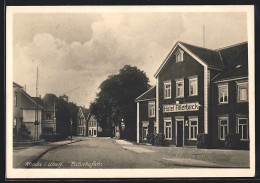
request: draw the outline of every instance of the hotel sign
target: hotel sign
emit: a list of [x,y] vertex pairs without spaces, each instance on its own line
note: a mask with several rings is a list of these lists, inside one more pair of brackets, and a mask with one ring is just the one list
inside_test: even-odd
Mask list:
[[163,111],[164,113],[171,112],[177,112],[192,111],[198,111],[200,106],[201,105],[197,102],[193,103],[189,103],[181,104],[177,104],[163,105]]

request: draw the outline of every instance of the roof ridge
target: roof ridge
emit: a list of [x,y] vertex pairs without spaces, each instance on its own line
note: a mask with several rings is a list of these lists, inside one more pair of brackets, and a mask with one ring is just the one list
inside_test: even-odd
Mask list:
[[216,50],[212,49],[199,46],[190,44],[188,43],[183,42],[179,41],[178,42],[182,44],[182,43],[195,47],[207,50],[217,52]]
[[147,90],[135,99],[136,100],[137,100],[141,97],[147,93],[155,87],[157,86],[155,85],[153,86],[149,89]]
[[221,48],[215,49],[215,51],[219,51],[222,50],[233,47],[238,46],[249,42],[247,41],[243,41],[245,42],[242,42],[235,44],[227,46]]

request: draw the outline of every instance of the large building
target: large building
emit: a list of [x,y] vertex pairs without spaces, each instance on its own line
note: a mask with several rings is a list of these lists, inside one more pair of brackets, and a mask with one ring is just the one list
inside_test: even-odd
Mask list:
[[223,145],[227,134],[236,133],[240,134],[240,145],[247,149],[249,145],[249,120],[248,116],[249,112],[248,99],[248,46],[247,42],[242,43],[215,50],[200,47],[181,42],[177,42],[172,49],[155,74],[157,81],[156,85],[136,99],[137,105],[137,142],[145,142],[148,133],[163,133],[166,139],[172,144],[177,146],[196,145],[197,140],[196,135],[200,133],[204,133],[209,135],[212,147],[218,148]]
[[[31,97],[23,88],[23,87],[18,84],[14,82],[13,83],[13,100],[14,98],[13,105],[13,126],[14,132],[18,132],[21,128],[22,125],[24,125],[30,133],[30,136],[34,138],[38,136],[38,139],[41,134],[53,133],[56,133],[56,122],[55,111],[54,107],[49,104],[45,102],[39,97]],[[37,124],[37,128],[35,124]],[[37,133],[38,130],[38,135]]]

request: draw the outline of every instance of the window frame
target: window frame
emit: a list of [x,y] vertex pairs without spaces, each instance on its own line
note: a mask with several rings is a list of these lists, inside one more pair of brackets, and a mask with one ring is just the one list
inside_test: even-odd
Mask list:
[[[241,119],[246,119],[247,123],[246,125],[247,127],[247,137],[245,140],[243,137],[244,133],[243,135],[242,133],[242,138],[239,140],[244,141],[248,141],[249,139],[249,131],[248,118],[246,117],[237,117],[237,130],[236,131],[239,135],[239,124],[240,126],[239,121]],[[240,124],[244,126],[246,124]],[[242,132],[243,133],[243,129]]]
[[[184,85],[184,78],[180,79],[176,79],[175,82],[176,80],[176,98],[183,98],[184,96],[184,88],[185,90]],[[178,97],[178,87],[179,89],[178,84],[181,83],[182,83],[182,95],[179,95]]]
[[[155,101],[149,101],[148,104],[148,117],[150,118],[155,117]],[[151,106],[153,106],[152,110],[151,108],[150,105]],[[152,112],[152,113],[149,112],[153,111]]]
[[[237,102],[241,103],[242,102],[248,102],[249,98],[249,93],[248,92],[249,90],[248,85],[248,81],[243,81],[241,82],[236,82],[237,86]],[[241,100],[240,97],[240,87],[243,87],[241,86],[246,86],[247,88],[247,97],[246,95],[247,99],[245,100]]]
[[[191,128],[193,127],[197,127],[197,131],[196,129],[198,135],[198,133],[198,117],[196,116],[193,117],[189,117],[189,140],[197,140],[196,136],[193,138],[191,138]],[[197,123],[196,125],[191,125],[191,121],[196,121]],[[193,136],[195,131],[195,129],[193,132]]]
[[[13,120],[13,128],[16,128],[17,126],[17,117],[14,117]],[[15,123],[15,124],[14,125],[14,123]]]
[[13,104],[16,108],[18,105],[18,100],[17,102],[18,97],[18,93],[16,91],[14,94],[14,104]]
[[178,49],[175,54],[176,58],[176,63],[178,63],[183,62],[184,58],[183,60],[184,51],[180,49]]
[[[172,119],[170,118],[164,118],[164,131],[165,139],[168,140],[172,140]],[[166,136],[166,132],[168,128],[170,132],[170,136],[168,137]],[[166,128],[166,123],[169,122],[170,122],[171,126],[167,126]]]
[[[198,77],[196,76],[192,77],[190,77],[189,80],[189,96],[197,96],[198,94]],[[192,94],[191,93],[191,81],[193,81],[196,80],[196,93]]]
[[[164,85],[164,89],[163,93],[164,95],[164,99],[171,99],[171,95],[172,89],[171,81],[169,79],[168,81],[164,81],[163,83]],[[166,96],[167,93],[166,90],[169,90],[169,96]],[[170,87],[166,89],[166,86],[169,85]]]
[[[228,83],[224,83],[226,84],[222,84],[218,85],[218,104],[228,104],[229,100],[229,95],[228,97],[229,93],[228,89],[229,91],[228,87]],[[227,101],[224,101],[225,96],[224,98],[223,96],[223,102],[220,101],[220,88],[223,88],[221,87],[226,87],[227,89]]]
[[[229,117],[227,116],[221,116],[223,117],[219,117],[218,120],[218,139],[223,141],[224,140],[225,140],[227,134],[228,136],[229,132]],[[221,138],[221,126],[227,126],[227,130],[223,138]],[[227,124],[225,125],[221,125],[221,121],[223,121],[226,120],[227,122]]]

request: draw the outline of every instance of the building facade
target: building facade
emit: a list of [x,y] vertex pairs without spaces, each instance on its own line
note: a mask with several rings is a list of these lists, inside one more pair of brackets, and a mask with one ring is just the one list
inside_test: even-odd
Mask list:
[[89,115],[89,110],[84,108],[80,107],[77,115],[77,135],[80,136],[87,136],[87,131],[88,133],[87,126],[87,122]]
[[54,107],[53,107],[42,100],[41,98],[37,97],[32,97],[18,84],[14,82],[13,83],[13,100],[14,98],[13,105],[13,126],[14,132],[18,132],[23,124],[28,130],[30,132],[30,136],[34,138],[37,136],[39,137],[41,134],[52,133],[56,133],[56,122],[55,111]]
[[90,115],[88,122],[88,136],[91,137],[97,137],[98,135],[98,124],[97,120],[94,115]]
[[248,61],[247,42],[216,50],[207,49],[181,42],[177,42],[155,74],[157,81],[156,85],[136,99],[137,105],[137,142],[141,142],[146,141],[146,137],[148,133],[163,133],[166,139],[172,144],[181,147],[187,145],[196,145],[197,141],[197,134],[202,133],[209,134],[210,140],[213,147],[217,147],[224,143],[225,136],[230,133],[236,133],[240,134],[241,146],[248,147],[249,143],[249,137],[248,104]]

